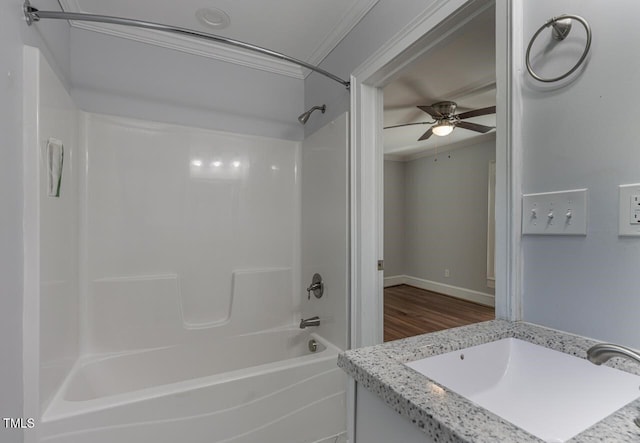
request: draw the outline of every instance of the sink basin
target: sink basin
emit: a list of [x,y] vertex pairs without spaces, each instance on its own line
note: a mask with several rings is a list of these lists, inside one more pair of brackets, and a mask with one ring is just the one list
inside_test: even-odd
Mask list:
[[565,442],[640,396],[640,376],[603,366],[597,366],[583,359],[514,338],[509,338],[407,363],[409,367],[541,439],[548,442]]

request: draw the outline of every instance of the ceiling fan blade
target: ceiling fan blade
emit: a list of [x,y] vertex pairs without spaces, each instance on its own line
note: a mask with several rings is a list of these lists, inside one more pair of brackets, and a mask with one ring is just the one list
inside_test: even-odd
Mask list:
[[442,119],[444,116],[439,112],[432,107],[430,106],[417,106],[418,108],[432,116],[435,120]]
[[488,107],[474,110],[462,113],[456,116],[460,119],[465,119],[473,117],[485,115],[494,114],[496,113],[496,106],[490,106],[492,107]]
[[417,125],[434,124],[435,122],[436,121],[432,122],[421,122],[411,123],[401,124],[384,127],[383,129],[388,129],[407,126],[413,125]]
[[425,140],[431,137],[432,133],[433,135],[432,128],[428,128],[430,129],[424,133],[418,140],[419,141]]
[[461,122],[456,122],[456,126],[461,128],[470,130],[482,133],[486,133],[490,131],[496,127],[487,126],[469,122]]

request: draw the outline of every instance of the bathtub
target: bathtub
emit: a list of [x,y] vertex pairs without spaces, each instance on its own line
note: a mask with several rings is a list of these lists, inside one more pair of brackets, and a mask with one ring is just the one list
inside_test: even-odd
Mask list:
[[[266,332],[234,336],[219,340],[115,354],[84,357],[78,361],[44,413],[38,430],[41,442],[58,443],[224,443],[303,443],[340,441],[346,428],[345,375],[335,366],[339,349],[316,334],[294,327]],[[309,348],[309,340],[315,340],[318,348],[313,353]]]

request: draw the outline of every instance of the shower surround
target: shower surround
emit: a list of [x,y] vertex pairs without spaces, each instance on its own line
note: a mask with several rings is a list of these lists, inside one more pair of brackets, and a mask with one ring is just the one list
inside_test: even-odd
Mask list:
[[[87,167],[83,169],[81,189],[85,190],[83,220],[86,274],[88,349],[101,352],[163,345],[180,340],[180,336],[201,328],[215,328],[223,335],[251,332],[291,324],[299,307],[300,297],[293,297],[293,289],[299,220],[296,168],[299,144],[295,142],[246,136],[84,113],[83,125]],[[237,296],[244,290],[251,296],[248,302]]]
[[[319,334],[297,329],[301,313],[316,309],[330,321],[345,318],[322,309],[324,301],[309,301],[301,295],[301,218],[300,143],[79,111],[38,51],[27,47],[25,51],[25,87],[33,90],[25,102],[25,219],[29,219],[25,256],[26,278],[39,283],[25,286],[25,415],[36,417],[36,429],[25,433],[25,442],[177,441],[192,442],[319,442],[340,435],[345,429],[345,379],[334,364],[340,349]],[[52,136],[66,145],[60,199],[47,196],[42,142]],[[319,344],[315,354],[308,349],[311,338]]]

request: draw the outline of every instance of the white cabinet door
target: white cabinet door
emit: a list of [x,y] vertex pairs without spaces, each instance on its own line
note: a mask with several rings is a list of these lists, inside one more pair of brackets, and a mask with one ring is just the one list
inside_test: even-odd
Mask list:
[[388,406],[379,398],[364,388],[357,385],[356,390],[356,430],[355,443],[436,443],[407,418],[398,414]]

